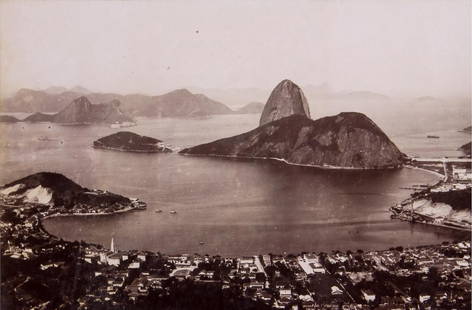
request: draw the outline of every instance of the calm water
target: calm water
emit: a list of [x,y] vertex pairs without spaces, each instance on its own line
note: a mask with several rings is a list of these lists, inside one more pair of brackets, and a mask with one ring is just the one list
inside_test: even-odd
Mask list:
[[[264,161],[238,161],[167,154],[137,154],[98,150],[89,147],[93,140],[119,130],[101,126],[60,126],[48,124],[21,124],[0,125],[0,184],[40,171],[54,171],[62,173],[84,186],[105,189],[131,197],[138,197],[148,203],[148,210],[111,216],[97,217],[67,217],[47,219],[44,224],[47,230],[68,240],[83,240],[108,245],[112,235],[120,249],[141,249],[173,253],[201,253],[233,255],[276,252],[327,251],[335,249],[381,249],[399,245],[404,246],[435,243],[461,237],[460,234],[443,229],[394,221],[389,218],[388,207],[408,196],[410,192],[399,188],[415,184],[434,183],[437,179],[434,175],[420,171],[406,169],[387,172],[336,172],[285,166],[279,163]],[[240,133],[256,127],[259,115],[233,115],[194,120],[140,120],[139,125],[129,130],[158,138],[176,146],[185,147]],[[425,135],[399,136],[392,138],[403,151],[410,154],[429,156],[450,155],[471,137],[451,130],[440,135],[451,139],[427,140]],[[50,141],[38,141],[43,135],[56,140]],[[177,210],[177,215],[170,215],[169,210]]]

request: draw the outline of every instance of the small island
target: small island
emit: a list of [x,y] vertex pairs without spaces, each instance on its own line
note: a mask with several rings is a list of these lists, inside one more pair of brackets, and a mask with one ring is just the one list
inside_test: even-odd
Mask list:
[[171,148],[160,140],[151,137],[143,136],[130,132],[126,131],[122,131],[99,139],[93,142],[93,148],[112,150],[129,152],[150,153],[168,153],[173,152]]

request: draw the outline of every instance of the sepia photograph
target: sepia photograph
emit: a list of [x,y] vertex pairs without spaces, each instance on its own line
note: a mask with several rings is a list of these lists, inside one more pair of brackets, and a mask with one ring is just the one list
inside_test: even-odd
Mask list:
[[0,310],[304,310],[353,310],[392,309],[402,310],[471,309],[472,72],[472,0],[247,0],[237,1],[193,0],[0,0]]

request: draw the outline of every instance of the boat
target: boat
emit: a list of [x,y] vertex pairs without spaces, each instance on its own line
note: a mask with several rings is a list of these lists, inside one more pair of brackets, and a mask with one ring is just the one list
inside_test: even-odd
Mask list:
[[206,243],[202,241],[199,242],[200,245],[204,245]]
[[38,137],[38,140],[41,141],[54,141],[48,137],[44,136],[42,137]]
[[160,209],[156,210],[155,209],[155,213],[161,213],[163,211]]
[[171,210],[170,213],[171,214],[175,214],[178,213],[174,210]]
[[125,122],[119,123],[121,122],[116,122],[112,124],[111,123],[110,128],[115,128],[113,129],[120,128],[131,127],[136,126],[136,123],[134,122]]
[[434,139],[438,139],[441,137],[434,135],[427,135],[427,138]]

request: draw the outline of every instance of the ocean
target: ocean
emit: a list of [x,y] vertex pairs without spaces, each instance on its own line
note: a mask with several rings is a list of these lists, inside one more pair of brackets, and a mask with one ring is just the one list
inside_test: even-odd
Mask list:
[[[157,251],[170,254],[187,253],[234,255],[314,251],[387,249],[391,247],[425,245],[462,238],[465,234],[441,228],[390,220],[388,207],[410,196],[410,191],[403,188],[418,184],[431,184],[437,182],[438,177],[430,173],[406,168],[393,171],[333,171],[290,166],[275,161],[253,160],[236,160],[183,156],[176,154],[137,154],[93,149],[91,145],[94,140],[122,129],[157,138],[180,149],[247,131],[257,126],[260,115],[221,115],[199,119],[138,119],[138,125],[130,128],[114,129],[107,126],[63,126],[45,123],[31,124],[0,124],[0,183],[4,184],[33,173],[43,171],[59,172],[85,187],[107,190],[130,197],[136,197],[148,203],[146,210],[108,216],[72,217],[51,218],[44,221],[45,228],[52,234],[68,240],[83,240],[108,246],[112,236],[117,247],[124,250],[133,249]],[[458,156],[457,148],[471,139],[470,135],[451,130],[433,133],[440,139],[428,139],[425,134],[403,135],[387,133],[403,152],[415,156]]]

